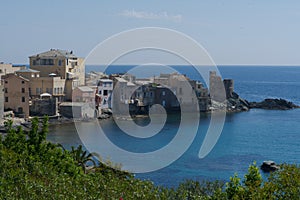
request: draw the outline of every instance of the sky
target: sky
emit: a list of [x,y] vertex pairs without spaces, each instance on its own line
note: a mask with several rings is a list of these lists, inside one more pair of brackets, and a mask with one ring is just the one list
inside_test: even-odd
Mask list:
[[[25,1],[7,0],[1,0],[0,5],[0,61],[15,64],[28,64],[28,56],[46,51],[52,48],[71,50],[78,56],[86,57],[95,46],[111,36],[120,32],[135,28],[150,27],[158,27],[172,29],[188,35],[204,47],[216,64],[221,65],[300,65],[300,1],[294,0],[281,1],[253,0],[192,0],[188,1],[170,0],[154,0],[150,1],[138,0],[109,1],[91,0],[84,1],[70,0],[61,1],[57,0],[47,1],[29,0]],[[151,59],[155,62],[159,55],[155,55]],[[123,62],[135,62],[131,59]]]

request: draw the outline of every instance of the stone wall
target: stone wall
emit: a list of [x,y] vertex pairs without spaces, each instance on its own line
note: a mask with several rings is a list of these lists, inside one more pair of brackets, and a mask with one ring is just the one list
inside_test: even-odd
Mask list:
[[94,106],[87,103],[81,102],[64,102],[60,104],[59,109],[59,113],[63,116],[67,118],[94,118],[95,116],[95,109],[92,107]]
[[30,116],[42,116],[46,115],[51,116],[57,115],[58,111],[57,101],[56,98],[52,98],[50,99],[38,99],[32,100],[32,104],[30,106]]

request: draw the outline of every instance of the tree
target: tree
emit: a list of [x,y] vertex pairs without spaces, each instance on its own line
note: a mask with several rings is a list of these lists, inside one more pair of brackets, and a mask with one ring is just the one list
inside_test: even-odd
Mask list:
[[247,199],[259,198],[259,195],[258,195],[261,188],[260,188],[262,184],[262,177],[259,171],[259,169],[256,165],[256,164],[255,160],[252,165],[250,165],[248,169],[248,173],[244,176],[244,181],[243,181],[245,188],[245,195]]
[[73,145],[71,148],[71,152],[70,150],[71,155],[76,162],[77,162],[79,166],[81,166],[85,173],[87,173],[87,164],[88,162],[92,162],[93,166],[91,167],[95,167],[96,165],[95,161],[93,160],[93,156],[90,152],[88,155],[86,150],[85,152],[82,148],[82,145],[79,145],[76,150]]

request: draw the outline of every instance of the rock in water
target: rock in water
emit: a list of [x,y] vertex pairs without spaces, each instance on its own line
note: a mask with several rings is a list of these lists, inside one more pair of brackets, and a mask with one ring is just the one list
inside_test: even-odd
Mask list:
[[284,99],[273,99],[269,98],[259,102],[250,102],[249,105],[250,108],[268,109],[271,110],[287,110],[296,108],[300,108],[299,106],[291,102]]

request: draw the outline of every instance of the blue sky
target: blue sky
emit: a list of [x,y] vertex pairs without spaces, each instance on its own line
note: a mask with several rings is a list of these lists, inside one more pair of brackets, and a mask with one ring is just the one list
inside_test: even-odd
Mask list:
[[217,64],[272,65],[300,65],[300,1],[278,1],[255,0],[235,1],[229,0],[219,1],[213,0],[201,1],[197,0],[185,1],[178,1],[174,0],[164,1],[155,0],[151,1],[134,0],[114,1],[75,1],[65,0],[41,1],[35,0],[22,1],[9,0],[0,2],[0,61],[15,63],[28,63],[28,56],[54,48],[73,50],[76,55],[84,57],[100,42],[114,34],[133,28],[153,26],[173,29],[185,33],[203,45]]

